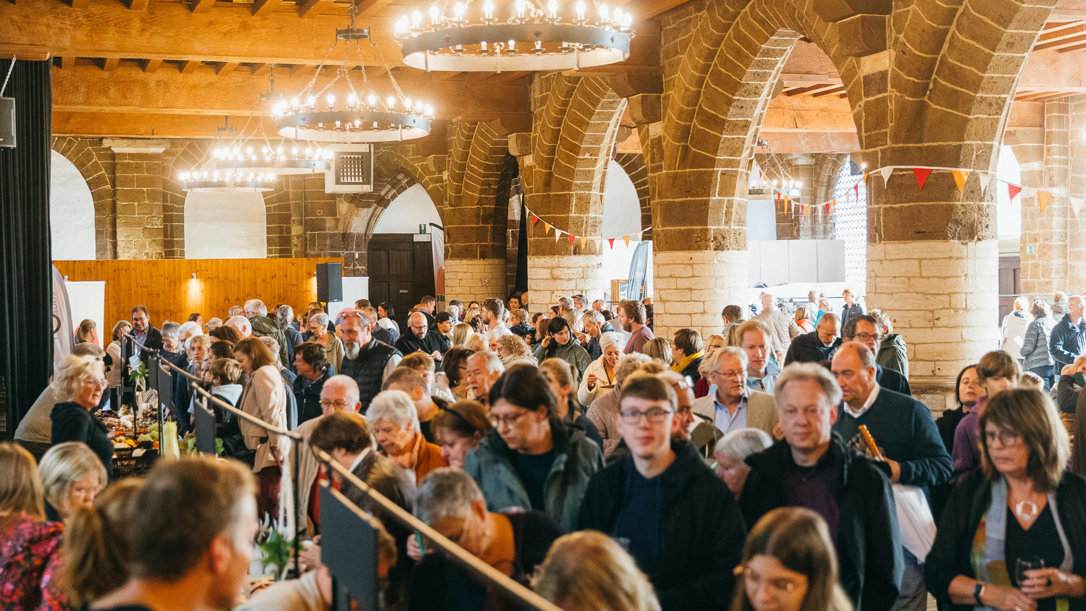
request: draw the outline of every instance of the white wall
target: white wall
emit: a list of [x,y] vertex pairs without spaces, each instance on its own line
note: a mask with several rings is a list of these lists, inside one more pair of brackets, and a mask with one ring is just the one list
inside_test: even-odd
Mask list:
[[[425,189],[419,184],[415,184],[396,197],[381,214],[374,228],[373,234],[401,234],[408,233],[415,234],[419,232],[419,225],[433,223],[441,225],[441,221],[435,206]],[[428,233],[433,230],[427,229]]]
[[[1010,201],[1007,185],[994,180],[989,187],[997,189],[997,226],[999,239],[1020,239],[1021,233],[1022,205],[1022,195]],[[1010,146],[1001,146],[997,166],[997,179],[1021,185],[1021,168]]]
[[185,259],[262,258],[267,257],[267,238],[266,209],[262,194],[253,192],[190,192],[186,197],[184,215]]
[[[621,280],[628,279],[632,259],[639,235],[642,230],[640,204],[636,190],[630,178],[616,161],[611,160],[608,166],[604,187],[602,236],[605,240],[603,246],[603,268],[608,280]],[[651,296],[653,285],[653,269],[650,256],[650,262],[647,272],[647,291]],[[632,236],[628,247],[622,238],[627,235]],[[607,238],[615,238],[613,249],[607,243]],[[600,298],[600,295],[586,295],[590,300]]]
[[50,222],[52,254],[52,260],[92,260],[96,259],[95,240],[95,220],[93,200],[89,187],[77,168],[67,158],[55,151],[51,151]]
[[777,239],[776,212],[776,202],[772,199],[750,199],[747,203],[747,241],[772,241]]

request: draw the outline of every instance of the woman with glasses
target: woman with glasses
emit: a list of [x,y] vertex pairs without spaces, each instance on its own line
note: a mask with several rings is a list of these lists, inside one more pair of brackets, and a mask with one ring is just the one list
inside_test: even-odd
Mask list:
[[[542,563],[551,544],[563,533],[561,527],[540,511],[496,512],[488,510],[488,504],[475,481],[463,471],[447,468],[434,470],[419,487],[414,514],[432,528],[495,569],[526,585],[538,565]],[[456,563],[448,559],[424,539],[421,560],[412,573],[410,608],[414,611],[460,609],[514,609],[523,607],[512,600],[506,600],[496,588],[490,588]]]
[[1069,451],[1068,437],[1052,401],[1042,392],[1030,389],[1007,389],[993,395],[979,418],[982,468],[966,476],[951,494],[940,521],[934,544],[925,562],[926,584],[939,601],[961,608],[973,607],[1021,611],[1086,609],[1086,481],[1066,470]]
[[838,582],[837,560],[826,524],[818,514],[807,509],[795,507],[782,507],[769,512],[758,521],[747,537],[742,556],[742,562],[736,570],[742,582],[736,593],[731,609],[737,611],[851,611],[852,606]]
[[611,391],[615,386],[615,368],[625,346],[625,337],[620,333],[612,331],[601,334],[599,338],[599,343],[602,353],[600,357],[589,364],[585,371],[577,392],[577,399],[583,406],[589,406],[597,398]]
[[978,420],[986,408],[987,402],[998,393],[1017,386],[1021,371],[1017,362],[1009,353],[1002,351],[993,351],[982,356],[975,369],[976,380],[980,387],[980,391],[970,412],[965,414],[955,429],[952,452],[953,469],[951,483],[956,484],[968,474],[976,469],[981,463]]
[[105,426],[90,412],[100,404],[106,382],[102,360],[91,356],[69,356],[64,361],[54,377],[52,387],[55,394],[61,401],[54,406],[51,413],[53,446],[72,441],[85,443],[97,456],[104,466],[108,477],[112,477],[112,466],[114,450]]

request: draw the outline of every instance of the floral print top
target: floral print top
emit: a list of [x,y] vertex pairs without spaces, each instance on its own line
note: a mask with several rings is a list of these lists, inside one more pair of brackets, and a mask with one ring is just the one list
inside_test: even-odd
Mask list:
[[27,513],[0,518],[0,609],[13,611],[34,610],[60,611],[68,609],[67,600],[58,581],[60,554],[59,550],[63,531],[63,523],[38,521]]

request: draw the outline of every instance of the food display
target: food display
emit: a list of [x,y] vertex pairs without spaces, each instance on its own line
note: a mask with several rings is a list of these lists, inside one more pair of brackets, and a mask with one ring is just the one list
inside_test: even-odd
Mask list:
[[111,411],[98,412],[97,416],[110,432],[115,450],[114,463],[114,477],[140,476],[148,471],[159,454],[160,433],[157,418],[153,410],[144,410],[139,414],[134,414],[131,408],[123,407],[119,413]]

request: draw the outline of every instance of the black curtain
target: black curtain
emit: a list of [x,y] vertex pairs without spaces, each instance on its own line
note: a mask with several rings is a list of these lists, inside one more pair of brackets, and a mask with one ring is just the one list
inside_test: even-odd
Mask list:
[[520,223],[518,237],[518,244],[516,273],[514,285],[514,289],[518,294],[528,290],[528,284],[527,280],[528,274],[527,270],[528,264],[528,231],[527,212],[524,203],[524,196],[522,192],[521,198]]
[[[16,118],[16,148],[0,148],[0,300],[0,412],[4,417],[2,437],[11,438],[16,425],[48,382],[52,372],[53,337],[49,200],[51,143],[51,85],[50,62],[17,61],[3,96],[15,98]],[[12,60],[0,61],[0,84],[8,73]]]

